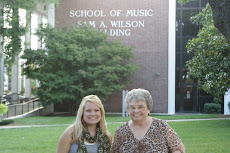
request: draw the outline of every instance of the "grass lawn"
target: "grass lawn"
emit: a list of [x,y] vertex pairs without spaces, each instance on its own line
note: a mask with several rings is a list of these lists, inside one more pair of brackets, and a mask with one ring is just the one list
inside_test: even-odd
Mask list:
[[[169,122],[170,126],[177,132],[186,147],[186,153],[228,153],[230,149],[229,141],[230,133],[230,120],[211,120],[209,121],[195,121],[173,122]],[[14,153],[16,152],[21,153],[52,153],[56,152],[57,142],[60,136],[65,129],[69,125],[56,125],[58,126],[46,127],[18,128],[16,129],[0,129],[0,153]],[[15,122],[20,124],[15,125],[30,125],[35,124],[40,125],[55,124],[69,124],[74,123],[75,117],[30,117],[26,118],[16,119]],[[109,123],[112,121],[125,121],[130,119],[128,118],[122,118],[115,116],[106,117],[108,123],[108,129],[113,136],[115,129],[123,123]],[[181,115],[177,117],[181,118],[180,119],[188,117],[187,115]],[[166,118],[171,116],[160,116],[156,118]],[[177,114],[170,118],[176,119]],[[210,116],[208,117],[206,118],[211,118]],[[189,117],[193,117],[193,115]]]
[[170,126],[175,130],[182,140],[186,148],[186,152],[189,153],[229,153],[230,149],[229,136],[230,138],[230,120],[211,120],[209,121],[199,121],[179,122],[169,122]]
[[[75,121],[75,117],[73,116],[69,117],[49,116],[39,116],[37,117],[30,117],[14,119],[14,122],[18,124],[17,125],[21,126],[20,125],[45,125],[62,124],[71,124]],[[195,114],[191,115],[152,115],[150,116],[155,117],[161,119],[167,120],[184,119],[197,119],[214,118],[218,118],[222,117],[218,114],[202,114],[200,115]],[[130,118],[128,117],[121,117],[121,115],[106,115],[106,121],[109,122],[125,122],[130,120]]]

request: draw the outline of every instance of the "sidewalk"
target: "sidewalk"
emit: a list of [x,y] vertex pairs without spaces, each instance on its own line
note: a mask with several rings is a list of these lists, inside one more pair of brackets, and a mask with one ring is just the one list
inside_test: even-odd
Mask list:
[[56,126],[65,126],[66,125],[67,126],[71,124],[58,124],[56,125],[28,125],[16,126],[8,125],[4,126],[0,126],[0,129],[6,129],[19,128],[25,128],[38,127],[43,127]]
[[[0,126],[0,129],[5,129],[20,128],[25,128],[38,127],[42,127],[57,126],[67,126],[71,124],[57,124],[55,125],[28,125],[16,126],[8,125],[4,126]],[[198,121],[213,120],[230,120],[230,118],[208,118],[206,119],[186,119],[170,120],[165,120],[168,122],[174,122],[189,121]],[[125,122],[107,122],[107,124],[120,123],[127,123]]]

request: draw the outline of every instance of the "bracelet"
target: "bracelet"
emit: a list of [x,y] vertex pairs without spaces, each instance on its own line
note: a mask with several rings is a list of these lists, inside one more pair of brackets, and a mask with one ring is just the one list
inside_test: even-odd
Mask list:
[[176,149],[182,153],[185,153],[180,149]]

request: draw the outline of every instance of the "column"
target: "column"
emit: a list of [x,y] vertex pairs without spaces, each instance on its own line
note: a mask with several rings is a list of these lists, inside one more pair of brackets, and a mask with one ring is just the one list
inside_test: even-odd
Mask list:
[[169,15],[168,32],[168,114],[175,114],[175,57],[175,31],[176,13],[176,0],[169,0]]
[[4,61],[3,48],[2,44],[3,40],[2,36],[0,36],[0,100],[1,102],[4,90]]
[[[25,77],[25,99],[26,97],[29,101],[31,98],[31,80],[29,78]],[[31,46],[31,30],[30,26],[28,26],[28,30],[26,34],[26,38],[25,39],[27,46],[24,47],[26,48],[31,48],[30,44]]]
[[[2,44],[3,42],[3,38],[0,34],[0,100],[1,102],[4,90],[4,61],[3,48]],[[2,9],[2,4],[0,4],[0,9]],[[1,19],[3,17],[1,16],[0,16]]]
[[[54,3],[52,3],[48,5],[48,24],[52,26],[53,27],[55,27],[55,7]],[[49,112],[52,113],[54,112],[54,104],[53,103],[49,105],[48,108]]]
[[227,92],[226,93],[224,97],[224,115],[230,115],[230,110],[228,104],[229,102],[230,104],[230,90]]
[[54,3],[52,3],[48,5],[48,24],[52,26],[53,28],[55,25],[55,8]]
[[13,104],[18,103],[19,96],[18,95],[18,72],[19,74],[18,68],[19,64],[18,63],[18,57],[16,57],[15,60],[14,64],[12,65],[11,74],[12,74],[11,77],[11,86],[12,98],[12,102]]

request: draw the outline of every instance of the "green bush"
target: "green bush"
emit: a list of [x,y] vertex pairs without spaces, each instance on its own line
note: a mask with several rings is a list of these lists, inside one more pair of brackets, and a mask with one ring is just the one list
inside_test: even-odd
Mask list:
[[0,114],[6,114],[8,110],[8,106],[7,106],[4,104],[0,103]]
[[220,104],[212,103],[207,103],[205,104],[204,105],[204,112],[207,113],[220,113],[221,111],[221,105]]
[[14,121],[12,120],[2,120],[2,122],[0,122],[0,126],[8,125],[9,124],[14,123]]

